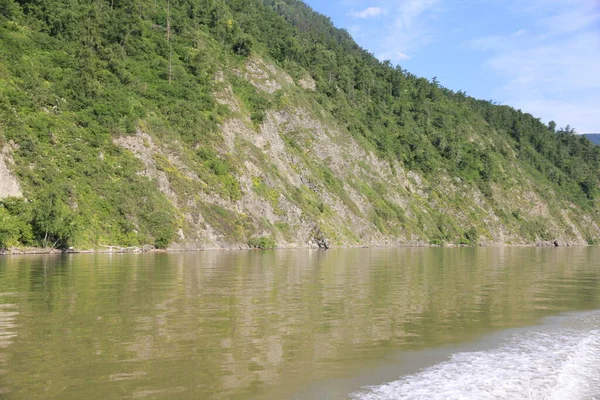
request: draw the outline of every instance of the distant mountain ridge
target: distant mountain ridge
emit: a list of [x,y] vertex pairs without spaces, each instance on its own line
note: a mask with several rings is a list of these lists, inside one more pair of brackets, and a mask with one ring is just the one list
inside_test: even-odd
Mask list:
[[588,138],[591,142],[597,145],[600,145],[600,133],[589,133],[583,135]]

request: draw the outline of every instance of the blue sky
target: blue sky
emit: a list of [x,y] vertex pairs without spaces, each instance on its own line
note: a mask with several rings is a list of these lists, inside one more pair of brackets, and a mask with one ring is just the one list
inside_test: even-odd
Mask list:
[[532,114],[545,122],[553,120],[560,126],[570,125],[580,133],[600,132],[600,0],[304,0],[315,10],[329,16],[337,27],[347,29],[361,46],[382,60],[388,59],[413,73],[431,79],[436,75],[442,85],[455,90],[463,90],[475,97],[510,105]]

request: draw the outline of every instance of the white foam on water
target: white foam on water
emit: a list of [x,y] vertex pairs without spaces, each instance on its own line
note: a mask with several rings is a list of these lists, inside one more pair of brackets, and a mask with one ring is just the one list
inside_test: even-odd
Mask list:
[[381,386],[367,387],[364,391],[352,394],[352,398],[364,400],[411,399],[548,399],[556,400],[600,399],[600,332],[596,323],[593,329],[559,329],[527,333],[513,336],[499,347],[491,350],[455,354],[446,362],[436,365],[421,372]]

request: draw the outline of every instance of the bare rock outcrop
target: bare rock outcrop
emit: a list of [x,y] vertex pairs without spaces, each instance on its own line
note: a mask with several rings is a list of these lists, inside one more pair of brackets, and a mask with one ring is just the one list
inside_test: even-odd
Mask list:
[[298,81],[298,85],[303,88],[307,90],[315,91],[316,89],[316,83],[313,78],[309,75],[307,74]]
[[20,183],[12,172],[10,167],[14,162],[11,154],[11,150],[9,146],[4,146],[0,151],[0,199],[8,197],[22,197],[23,195],[21,189]]

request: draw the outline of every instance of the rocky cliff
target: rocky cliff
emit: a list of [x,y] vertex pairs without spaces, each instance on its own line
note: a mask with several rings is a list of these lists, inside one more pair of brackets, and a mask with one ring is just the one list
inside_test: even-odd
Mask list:
[[[600,228],[593,217],[584,215],[576,205],[558,200],[547,188],[539,188],[516,163],[507,165],[508,188],[493,185],[491,194],[486,195],[478,188],[442,171],[427,179],[416,172],[405,169],[400,163],[383,160],[368,146],[360,143],[317,105],[311,104],[310,97],[314,86],[306,76],[295,82],[284,70],[259,58],[250,58],[241,69],[232,71],[233,76],[240,76],[265,95],[282,96],[290,100],[288,105],[267,110],[264,121],[255,125],[221,70],[215,77],[215,100],[229,108],[231,115],[219,126],[220,142],[215,149],[219,157],[235,160],[234,175],[240,196],[221,195],[195,173],[194,157],[181,143],[156,139],[145,132],[115,139],[114,143],[128,150],[144,164],[144,172],[181,213],[182,219],[175,248],[246,248],[251,237],[273,237],[277,247],[317,247],[320,238],[335,246],[386,246],[455,243],[503,244],[586,245],[588,237],[600,237]],[[494,151],[489,142],[472,131],[470,140],[489,151]],[[533,234],[522,229],[522,223],[535,224],[539,230]],[[508,151],[511,145],[502,143]]]

